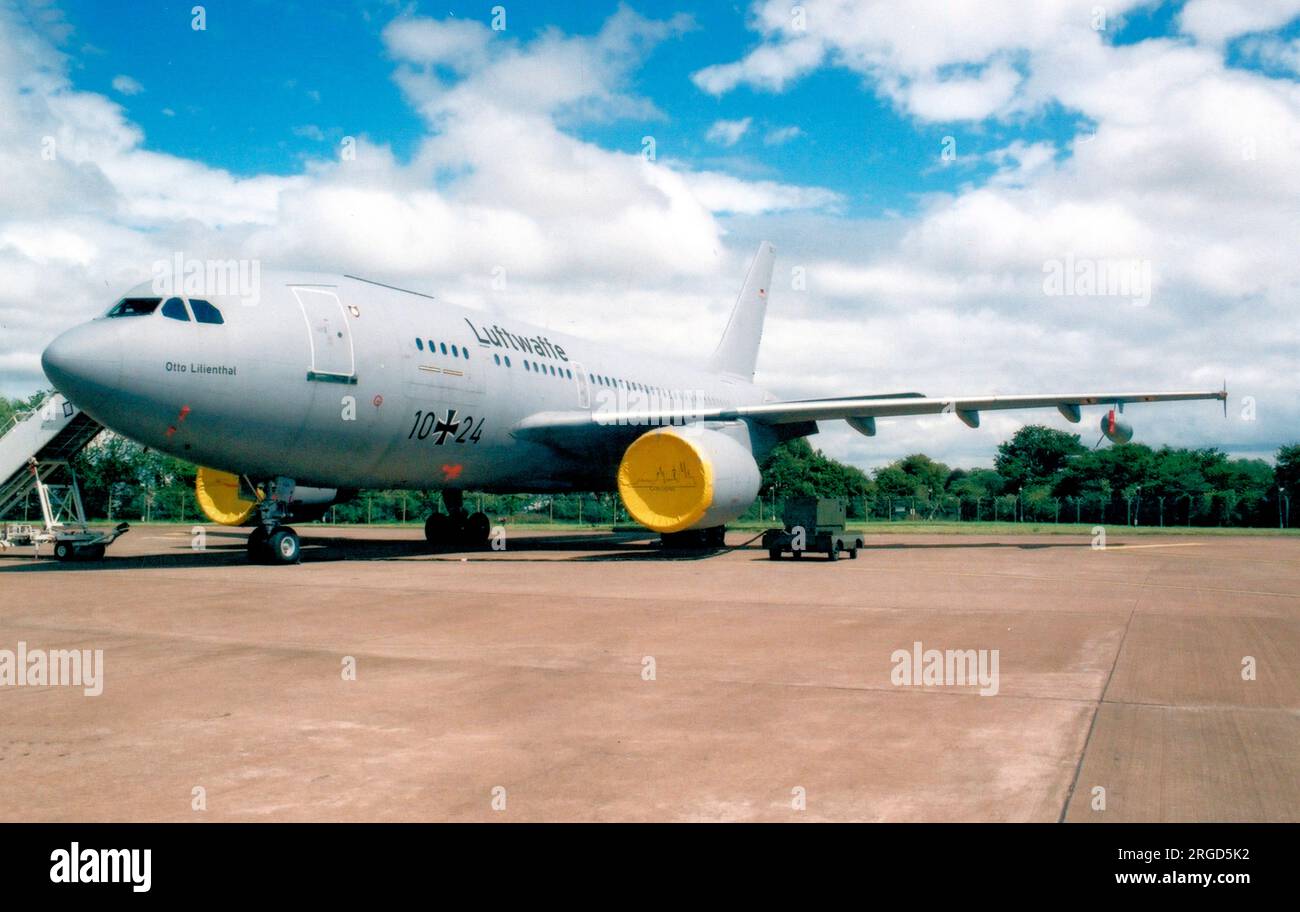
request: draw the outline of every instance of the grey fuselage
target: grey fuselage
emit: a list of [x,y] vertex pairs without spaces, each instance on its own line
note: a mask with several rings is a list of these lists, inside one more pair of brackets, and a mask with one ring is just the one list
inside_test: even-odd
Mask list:
[[[729,406],[770,401],[775,398],[745,380],[676,364],[659,356],[626,352],[503,316],[462,308],[426,296],[344,276],[305,273],[265,272],[255,301],[231,295],[193,293],[215,306],[224,322],[216,324],[170,319],[159,309],[145,316],[100,317],[61,334],[46,350],[42,362],[53,385],[100,423],[134,441],[197,464],[260,479],[284,475],[303,485],[344,488],[454,488],[493,491],[610,490],[626,433],[608,442],[560,446],[511,434],[515,424],[529,415],[624,405],[669,389],[699,404]],[[747,437],[757,459],[774,442],[735,422],[729,430]],[[144,284],[126,297],[168,298]]]

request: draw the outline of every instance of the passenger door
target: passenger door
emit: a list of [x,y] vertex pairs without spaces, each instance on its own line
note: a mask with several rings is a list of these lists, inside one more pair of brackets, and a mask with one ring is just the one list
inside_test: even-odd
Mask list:
[[338,382],[356,384],[354,349],[350,326],[335,288],[315,286],[292,286],[292,290],[299,304],[306,322],[311,351],[311,363],[307,375],[307,380]]

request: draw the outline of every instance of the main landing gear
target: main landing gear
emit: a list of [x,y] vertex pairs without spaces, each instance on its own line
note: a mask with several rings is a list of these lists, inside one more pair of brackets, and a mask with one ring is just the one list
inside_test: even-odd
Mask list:
[[426,539],[435,549],[444,550],[481,548],[486,545],[490,534],[491,524],[487,515],[481,512],[466,514],[463,505],[463,491],[449,489],[442,492],[449,514],[435,513],[429,516],[425,524]]
[[288,518],[288,510],[294,490],[294,480],[283,477],[278,477],[268,485],[267,496],[259,503],[256,513],[258,523],[250,533],[247,544],[247,552],[250,562],[260,564],[284,565],[299,563],[301,556],[299,535],[291,528],[281,522]]

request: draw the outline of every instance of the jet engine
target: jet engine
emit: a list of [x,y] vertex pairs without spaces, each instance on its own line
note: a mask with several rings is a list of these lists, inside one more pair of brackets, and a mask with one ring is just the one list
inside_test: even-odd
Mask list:
[[[238,475],[199,466],[195,480],[195,494],[200,508],[211,521],[224,525],[239,526],[247,523],[264,493],[260,490],[253,491]],[[330,506],[350,499],[350,492],[345,493],[333,488],[319,488],[296,486],[293,492],[288,519],[303,522],[319,519]]]
[[1118,416],[1115,409],[1111,409],[1101,420],[1101,431],[1105,438],[1116,444],[1123,444],[1129,442],[1133,436],[1133,426]]
[[761,483],[760,470],[747,446],[725,433],[694,425],[654,429],[638,438],[626,450],[617,473],[618,491],[632,519],[661,534],[720,526],[744,513],[755,500]]

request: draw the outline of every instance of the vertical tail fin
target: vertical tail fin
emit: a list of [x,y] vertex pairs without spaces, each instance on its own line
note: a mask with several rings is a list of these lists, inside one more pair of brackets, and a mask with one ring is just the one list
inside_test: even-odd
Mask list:
[[770,242],[765,241],[760,244],[721,339],[707,365],[711,371],[736,375],[751,381],[754,375],[774,266],[775,248]]

